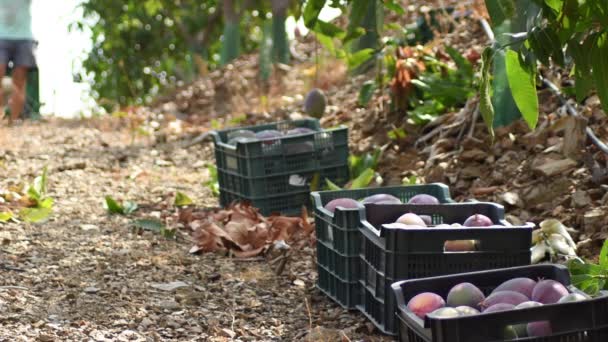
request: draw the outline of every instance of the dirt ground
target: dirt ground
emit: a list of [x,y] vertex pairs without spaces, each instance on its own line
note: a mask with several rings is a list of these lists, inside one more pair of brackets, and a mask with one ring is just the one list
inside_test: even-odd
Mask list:
[[147,216],[159,215],[150,209],[176,191],[184,191],[192,197],[198,206],[216,206],[216,200],[202,183],[209,177],[204,162],[213,161],[211,146],[203,144],[184,149],[179,141],[156,145],[142,137],[132,143],[129,131],[116,122],[109,120],[31,122],[12,128],[0,127],[0,188],[29,183],[47,165],[49,170],[49,195],[55,199],[54,212],[50,220],[42,224],[8,223],[0,225],[2,279],[0,283],[0,341],[245,341],[344,340],[380,341],[389,339],[375,333],[372,325],[359,314],[345,311],[326,298],[315,288],[316,274],[314,246],[304,248],[279,276],[265,259],[238,260],[215,254],[195,255],[187,253],[192,245],[187,234],[178,234],[177,240],[168,240],[154,233],[133,230],[127,218],[108,215],[102,205],[105,195],[137,202]]

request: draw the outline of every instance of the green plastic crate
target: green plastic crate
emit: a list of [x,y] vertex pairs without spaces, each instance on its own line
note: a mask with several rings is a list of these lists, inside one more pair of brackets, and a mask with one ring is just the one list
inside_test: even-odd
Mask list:
[[[280,213],[284,215],[300,215],[303,207],[311,208],[310,195],[310,184],[316,179],[330,179],[338,184],[345,184],[349,178],[348,166],[344,164],[343,166],[333,167],[311,172],[297,174],[297,182],[302,185],[296,186],[289,182],[293,174],[281,176],[260,177],[253,179],[234,175],[218,169],[218,179],[220,187],[220,205],[225,207],[234,201],[248,201],[264,215],[269,215],[273,213]],[[255,196],[249,196],[252,188],[258,189]]]
[[[265,215],[280,213],[284,215],[300,215],[303,206],[310,208],[310,189],[312,184],[327,178],[341,185],[349,181],[348,160],[348,129],[344,126],[328,130],[322,130],[317,119],[302,119],[304,120],[284,121],[268,124],[233,128],[212,132],[215,144],[215,152],[220,192],[220,205],[225,206],[234,201],[248,201]],[[232,145],[227,143],[235,131],[246,130],[256,132],[267,130],[276,130],[284,132],[294,128],[309,128],[315,132],[285,136],[268,140],[256,140]]]
[[[344,283],[358,282],[361,278],[360,259],[361,234],[362,220],[366,219],[365,209],[337,209],[333,214],[323,208],[330,201],[337,198],[350,198],[359,200],[368,196],[383,193],[392,195],[405,202],[417,194],[427,194],[435,196],[441,203],[453,202],[449,194],[449,188],[443,184],[437,184],[384,187],[334,191],[311,192],[311,197],[313,202],[317,239],[317,256],[318,270],[331,270],[337,274]],[[351,309],[360,303],[361,295],[357,296],[357,301],[340,302],[338,294],[331,292],[331,288],[323,288],[323,284],[319,282],[318,287],[343,306]],[[355,287],[357,292],[361,290]]]
[[[302,119],[304,120],[285,121],[269,124],[241,127],[210,132],[214,140],[216,161],[218,170],[244,177],[252,181],[265,177],[276,176],[283,176],[295,173],[302,173],[321,170],[320,169],[347,165],[349,152],[348,147],[348,129],[344,126],[327,130],[322,130],[317,119]],[[232,145],[227,144],[231,133],[240,130],[249,130],[255,132],[272,129],[284,132],[290,129],[301,127],[313,129],[317,132],[283,137],[271,140],[254,141]],[[263,195],[250,193],[246,196],[252,196]]]
[[360,235],[359,228],[362,227],[361,220],[365,219],[365,209],[345,209],[337,208],[333,214],[324,208],[327,203],[336,198],[350,198],[359,200],[372,195],[384,193],[392,195],[398,198],[405,203],[414,196],[420,194],[428,194],[434,196],[442,203],[448,203],[453,202],[449,193],[449,189],[446,185],[439,183],[432,184],[370,188],[347,190],[313,192],[311,195],[314,205],[314,212],[316,227],[317,239],[332,247],[338,252],[348,256],[355,255],[359,255],[360,242],[359,239]]

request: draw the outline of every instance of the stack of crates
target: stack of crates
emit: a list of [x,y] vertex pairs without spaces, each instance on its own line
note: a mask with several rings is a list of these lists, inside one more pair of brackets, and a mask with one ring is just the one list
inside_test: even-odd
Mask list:
[[[348,129],[343,126],[334,129],[322,130],[317,119],[305,119],[215,131],[211,133],[215,144],[215,153],[220,191],[220,204],[225,207],[234,201],[246,201],[258,208],[263,215],[278,213],[285,215],[300,215],[303,206],[310,207],[310,191],[315,189],[327,179],[339,185],[343,185],[349,180],[348,159]],[[276,129],[283,134],[279,137],[267,139],[243,139],[239,141],[232,140],[244,131],[258,132]],[[293,128],[306,128],[314,131],[309,133],[287,134]]]
[[[513,226],[504,220],[504,208],[499,204],[478,202],[454,203],[450,197],[448,187],[442,184],[425,185],[319,192],[312,193],[315,210],[318,255],[319,289],[343,307],[358,309],[385,334],[396,335],[398,331],[397,304],[391,285],[398,281],[458,273],[526,265],[530,265],[530,247],[533,225]],[[405,213],[430,216],[433,225],[445,223],[463,223],[470,215],[481,214],[489,217],[498,226],[489,228],[434,228],[398,229],[384,226],[394,222]],[[337,208],[333,214],[322,207],[335,198],[349,198],[359,200],[368,196],[381,193],[394,195],[404,203],[416,194],[428,194],[437,198],[441,204],[430,205],[410,204],[368,204],[356,209]],[[477,250],[468,252],[444,252],[444,242],[452,240],[477,240]]]
[[332,200],[339,198],[348,198],[359,200],[369,196],[382,193],[392,195],[405,202],[417,194],[427,194],[435,196],[443,203],[451,202],[448,187],[442,184],[430,184],[426,185],[402,186],[378,188],[372,188],[336,191],[312,192],[317,240],[318,282],[318,288],[328,296],[345,308],[354,310],[361,302],[362,288],[360,284],[361,272],[361,230],[365,217],[365,208],[351,209],[338,207],[333,213],[323,207]]

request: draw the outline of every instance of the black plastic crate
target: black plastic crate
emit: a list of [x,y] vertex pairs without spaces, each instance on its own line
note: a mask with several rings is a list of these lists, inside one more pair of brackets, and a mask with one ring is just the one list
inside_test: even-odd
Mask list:
[[[382,333],[389,335],[395,335],[398,327],[395,315],[396,302],[391,287],[393,280],[380,275],[370,265],[362,265],[364,275],[365,279],[360,280],[362,293],[361,300],[357,307]],[[369,283],[375,283],[375,286],[368,286]],[[361,263],[366,263],[363,259]]]
[[392,285],[398,308],[399,330],[400,342],[476,342],[503,341],[503,329],[508,325],[550,320],[554,334],[550,336],[539,338],[529,337],[516,340],[516,341],[543,342],[608,342],[608,297],[606,293],[594,299],[578,302],[554,304],[515,310],[444,319],[420,319],[407,309],[406,305],[412,297],[422,292],[433,292],[444,297],[455,284],[469,282],[474,284],[487,294],[504,281],[517,277],[542,278],[556,280],[567,286],[573,291],[578,291],[570,285],[570,278],[567,268],[561,265],[542,264],[537,265],[468,273],[397,282]]
[[[284,121],[268,124],[233,128],[210,132],[214,139],[217,169],[250,179],[314,171],[331,166],[347,166],[348,154],[348,129],[344,126],[327,130],[322,130],[317,119],[302,119],[304,120]],[[270,140],[259,140],[232,145],[228,144],[232,134],[240,130],[249,130],[255,132],[272,129],[284,132],[297,127],[311,128],[317,132],[282,137]],[[243,193],[247,196],[256,196],[252,193]]]
[[[320,179],[328,178],[332,180],[337,184],[345,184],[348,180],[348,167],[346,165],[339,167],[325,168],[315,172],[305,173],[300,173],[296,179],[290,179],[291,175],[287,176],[276,176],[257,179],[247,184],[258,184],[267,186],[265,194],[258,196],[249,196],[244,192],[240,192],[239,181],[242,177],[231,175],[227,176],[223,171],[218,169],[218,179],[220,183],[220,206],[226,206],[235,201],[247,201],[260,210],[263,215],[269,215],[273,213],[280,213],[284,215],[301,215],[303,205],[310,209],[311,205],[310,200],[310,184],[316,176]],[[297,182],[302,185],[298,187],[293,185]]]
[[345,255],[351,256],[359,254],[360,240],[359,227],[360,229],[362,219],[365,219],[365,210],[363,207],[359,209],[348,209],[336,208],[334,214],[323,208],[330,201],[337,198],[350,198],[358,200],[362,199],[368,196],[383,193],[390,194],[406,202],[412,197],[418,194],[427,194],[435,196],[442,203],[452,202],[449,192],[449,188],[445,184],[436,183],[434,184],[371,188],[347,190],[311,192],[313,202],[317,239],[323,242],[338,252]]
[[[530,248],[533,223],[522,226],[512,226],[504,220],[504,207],[494,203],[473,202],[469,203],[430,205],[366,205],[366,218],[363,222],[362,235],[361,261],[362,285],[379,300],[389,306],[386,311],[395,312],[393,294],[389,287],[393,280],[414,279],[442,275],[525,265],[529,265],[531,260]],[[495,223],[504,225],[506,227],[457,228],[391,229],[382,225],[394,222],[401,215],[409,212],[431,216],[434,224],[445,223],[462,223],[472,214],[482,214],[487,216]],[[478,240],[477,251],[467,252],[444,252],[444,243],[450,240]],[[375,321],[377,327],[386,334],[397,334],[397,325],[394,315],[387,315],[382,322],[378,317]],[[366,309],[363,305],[359,307],[362,311]]]
[[360,293],[361,287],[359,282],[349,282],[341,278],[334,273],[322,266],[318,265],[317,269],[318,273],[318,277],[317,288],[326,295],[345,309],[355,309],[360,297]]
[[360,256],[350,256],[342,255],[320,241],[317,242],[317,263],[335,274],[342,279],[346,279],[348,281],[352,281],[352,275],[360,275]]

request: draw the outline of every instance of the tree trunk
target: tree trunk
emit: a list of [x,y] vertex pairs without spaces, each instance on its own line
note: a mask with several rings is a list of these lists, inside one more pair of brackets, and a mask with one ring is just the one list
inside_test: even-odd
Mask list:
[[236,10],[234,0],[222,0],[223,9],[224,25],[220,58],[220,63],[223,65],[227,64],[239,56],[240,50],[239,16]]
[[289,5],[289,0],[271,0],[272,8],[272,15],[273,13],[272,22],[272,61],[275,63],[281,63],[285,64],[289,63],[290,54],[289,49],[289,44],[286,29],[287,9]]

